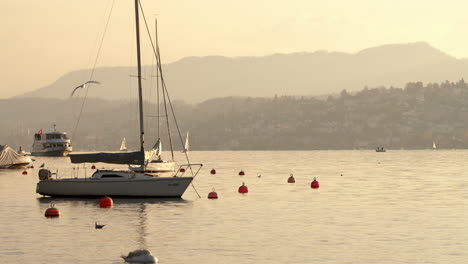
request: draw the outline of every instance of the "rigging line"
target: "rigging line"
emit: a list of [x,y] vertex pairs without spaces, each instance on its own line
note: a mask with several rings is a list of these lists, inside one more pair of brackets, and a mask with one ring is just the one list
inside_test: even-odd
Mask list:
[[[168,132],[168,135],[171,152],[172,160],[174,160],[174,156],[173,149],[172,139],[170,131],[170,126],[168,114],[167,109],[167,103],[165,90],[163,88],[162,93],[164,105],[165,114],[166,120],[166,124]],[[161,75],[162,77],[162,74]],[[169,101],[169,98],[168,99]]]
[[[156,50],[155,45],[152,40],[145,14],[140,0],[139,2],[138,0],[143,20],[145,24],[146,31],[152,47],[153,52],[155,56],[157,63],[158,71],[160,75],[162,87],[163,87],[164,87],[163,82],[164,84],[163,77],[159,50],[160,49]],[[174,160],[174,153],[171,134],[170,131],[170,127],[167,109],[167,105],[165,92],[164,88],[162,89],[163,95],[164,106],[166,117],[166,123],[168,134],[169,141],[171,152],[172,160]],[[157,35],[155,41],[157,46],[158,46],[158,42]]]
[[[174,120],[178,133],[181,144],[183,147],[184,143],[180,130],[174,111],[172,104],[165,82],[162,71],[160,54],[159,51],[159,44],[155,49],[151,36],[143,9],[141,2],[139,0],[140,7],[142,14],[143,20],[145,24],[147,31],[148,36],[153,49],[154,54],[159,63],[158,64],[160,75],[163,94],[167,94],[167,97],[170,107]],[[187,152],[184,152],[186,158],[190,169],[193,176],[193,172]],[[170,118],[167,118],[167,122],[168,120]],[[169,134],[169,139],[170,137],[170,132]],[[172,149],[172,144],[171,147]]]
[[200,198],[201,198],[200,194],[199,194],[194,185],[192,181],[191,184],[191,185],[198,196]]
[[[112,4],[109,13],[106,24],[104,30],[104,31],[98,50],[94,63],[90,76],[89,80],[90,82],[93,78],[95,72],[98,59],[100,55],[104,40],[108,27],[112,13],[114,7],[115,1],[116,0],[112,0]],[[82,114],[87,97],[89,89],[87,87],[85,94],[78,117],[75,127],[73,131],[72,138],[74,139]]]
[[[151,56],[152,57],[151,64],[149,83],[149,87],[152,88],[153,86],[153,76],[154,68],[156,67],[153,67],[155,59]],[[149,96],[149,101],[147,109],[149,109],[148,113],[154,111],[152,107],[154,106],[151,104],[151,100],[153,95],[152,93],[152,89],[150,89]],[[149,123],[149,121],[146,122]],[[148,126],[149,128],[149,125]]]
[[[167,109],[167,103],[166,96],[167,93],[162,88],[162,93],[164,105],[164,112],[166,120],[167,131],[170,145],[171,155],[173,162],[174,160],[174,152],[170,127],[169,117]],[[158,63],[157,64],[158,68],[157,71],[159,74],[159,76],[158,81],[160,77],[161,79],[161,85],[162,83],[162,76],[163,78],[160,57],[158,37],[156,34],[155,38],[155,41],[157,49],[157,54],[156,59]],[[147,27],[147,29],[149,33],[149,29]]]
[[[170,149],[171,153],[172,161],[174,161],[174,152],[171,133],[170,129],[169,114],[168,116],[167,105],[166,94],[164,90],[162,88],[162,94],[164,105],[164,116],[166,119],[166,125],[169,142]],[[157,75],[160,75],[157,79],[158,89],[159,91],[159,78],[162,78],[162,73],[160,65],[161,63],[159,50],[158,49],[155,55],[157,70]],[[153,42],[150,35],[149,28],[146,22],[141,4],[140,4],[146,27],[149,38],[153,48],[154,48]],[[157,24],[157,19],[155,19],[156,34],[155,38],[156,48],[158,45]],[[159,108],[158,111],[159,113]],[[158,121],[159,123],[159,118]],[[158,132],[159,134],[159,129]]]

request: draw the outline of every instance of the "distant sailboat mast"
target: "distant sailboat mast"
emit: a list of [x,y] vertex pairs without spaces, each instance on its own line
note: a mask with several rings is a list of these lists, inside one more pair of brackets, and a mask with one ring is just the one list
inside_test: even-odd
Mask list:
[[120,148],[120,151],[127,151],[126,139],[127,138],[123,137]]

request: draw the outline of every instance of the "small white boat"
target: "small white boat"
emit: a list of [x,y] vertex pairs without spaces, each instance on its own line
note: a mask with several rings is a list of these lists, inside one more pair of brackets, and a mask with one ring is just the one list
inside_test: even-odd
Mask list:
[[437,149],[435,141],[433,141],[432,149]]
[[144,249],[142,250],[137,250],[130,252],[129,253],[127,256],[120,256],[126,261],[124,262],[137,263],[157,263],[158,261],[158,259],[152,255],[150,251]]
[[163,160],[161,154],[162,156],[162,144],[159,138],[157,142],[154,146],[150,151],[145,151],[145,166],[139,166],[129,165],[129,169],[133,171],[142,172],[152,173],[173,172],[175,171],[175,162],[171,161]]

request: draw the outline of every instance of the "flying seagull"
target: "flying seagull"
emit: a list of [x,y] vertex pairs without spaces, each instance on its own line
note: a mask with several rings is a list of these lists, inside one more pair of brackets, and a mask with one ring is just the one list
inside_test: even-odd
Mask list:
[[71,97],[72,97],[76,90],[80,88],[86,88],[87,84],[92,83],[96,84],[100,84],[100,82],[91,80],[86,82],[85,83],[80,85],[76,87],[75,87],[70,96]]

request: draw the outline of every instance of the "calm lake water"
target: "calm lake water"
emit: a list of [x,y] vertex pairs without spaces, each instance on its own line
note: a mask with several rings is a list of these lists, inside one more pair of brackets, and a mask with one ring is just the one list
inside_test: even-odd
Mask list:
[[[61,199],[43,198],[35,193],[38,168],[44,161],[49,168],[58,168],[61,176],[71,176],[72,168],[68,158],[36,158],[35,169],[30,169],[28,175],[22,175],[20,170],[0,170],[0,263],[124,263],[120,256],[138,248],[147,248],[164,264],[193,263],[213,264],[224,263],[298,263],[342,264],[347,263],[439,263],[443,264],[468,263],[468,151],[453,150],[419,151],[390,150],[384,154],[369,151],[282,151],[190,152],[191,161],[206,164],[193,182],[201,197],[190,187],[181,199],[114,199],[114,207],[110,209],[99,208],[97,199]],[[49,219],[43,216],[52,201],[62,213],[61,218]],[[215,187],[220,199],[211,201],[205,197]],[[313,177],[317,177],[321,188],[314,190],[309,187]],[[250,192],[244,195],[236,191],[244,181]],[[292,172],[296,177],[296,184],[288,184],[287,179]],[[101,230],[94,230],[95,221],[107,225]],[[237,176],[241,169],[246,172],[246,176]],[[212,168],[217,170],[217,175],[209,175]],[[91,164],[87,164],[89,176]]]

